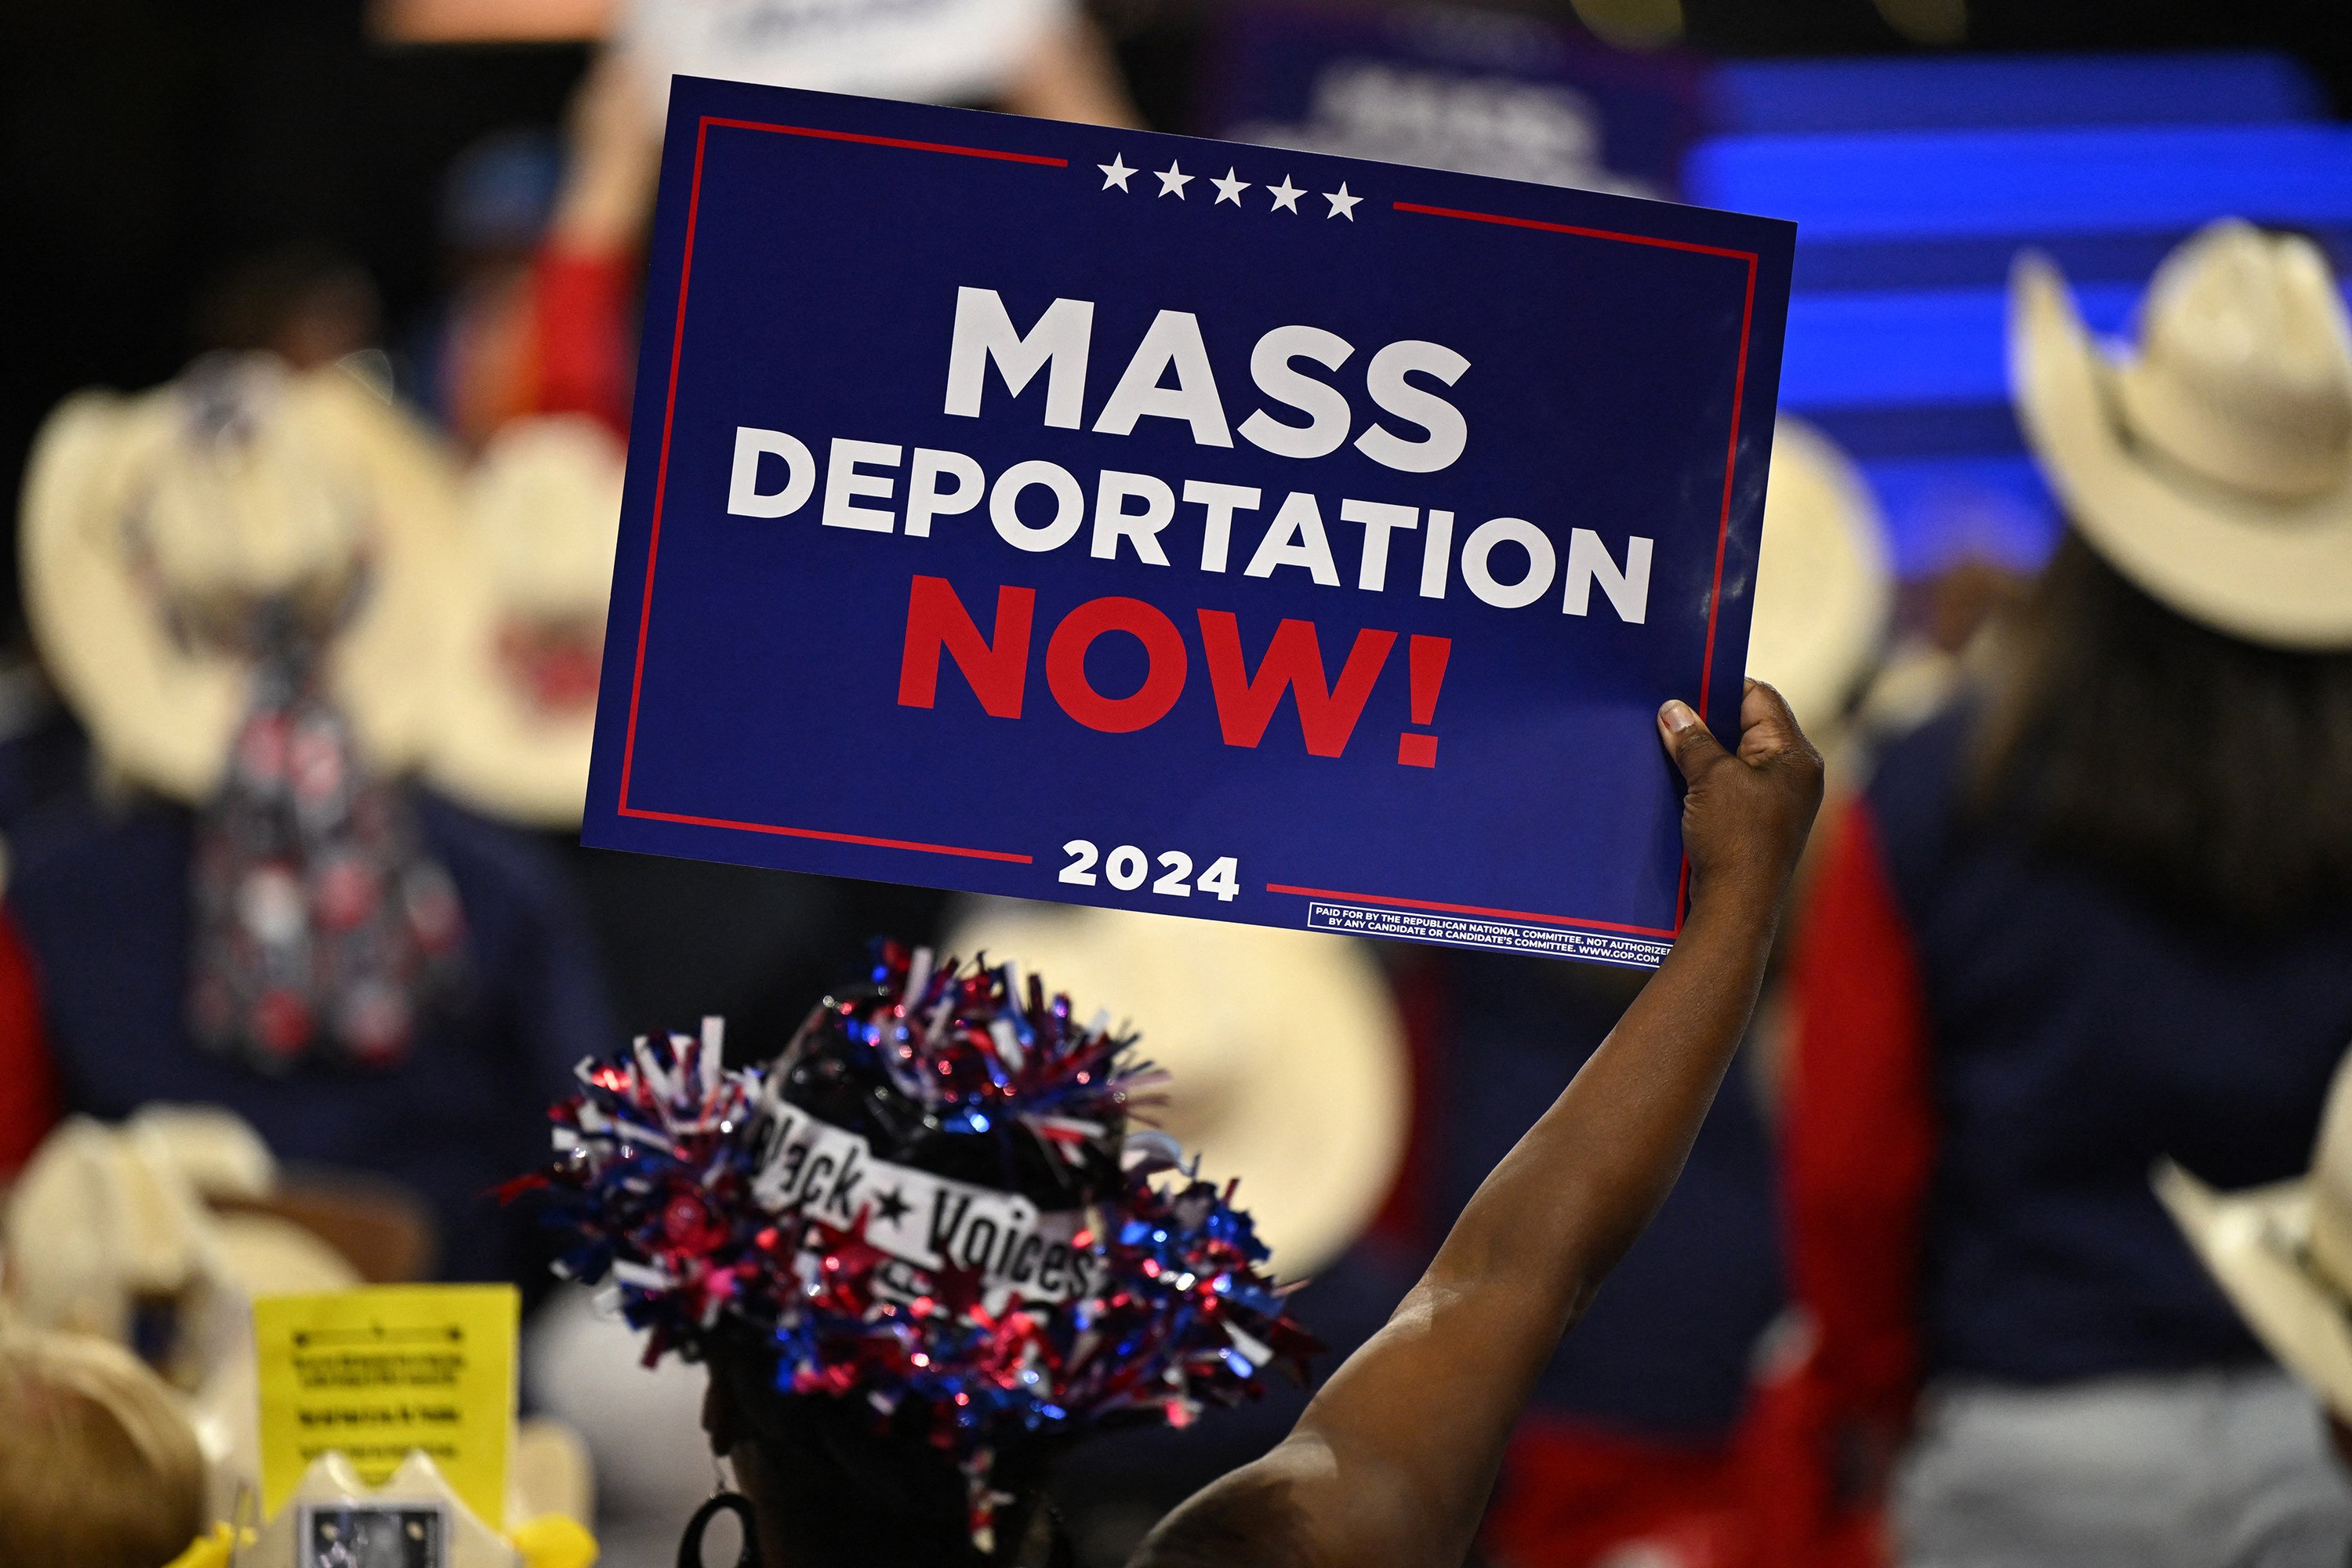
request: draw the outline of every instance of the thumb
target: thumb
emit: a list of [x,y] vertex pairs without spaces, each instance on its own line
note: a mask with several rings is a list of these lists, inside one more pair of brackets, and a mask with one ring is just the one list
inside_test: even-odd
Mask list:
[[1737,751],[1742,760],[1754,763],[1798,752],[1811,752],[1811,748],[1784,697],[1773,686],[1750,678],[1746,681],[1740,710],[1741,731]]
[[1672,699],[1661,707],[1656,718],[1665,744],[1687,783],[1695,784],[1708,771],[1729,755],[1686,702]]

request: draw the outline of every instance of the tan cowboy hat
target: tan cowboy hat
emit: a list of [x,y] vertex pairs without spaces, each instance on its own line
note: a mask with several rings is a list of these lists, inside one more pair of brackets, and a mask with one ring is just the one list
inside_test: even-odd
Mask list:
[[1015,960],[1086,1010],[1099,1005],[1142,1034],[1140,1056],[1169,1070],[1168,1104],[1147,1118],[1201,1157],[1201,1174],[1220,1183],[1239,1176],[1238,1204],[1251,1213],[1283,1277],[1307,1277],[1346,1250],[1384,1202],[1403,1156],[1411,1105],[1410,1069],[1402,1026],[1385,982],[1364,947],[1344,937],[1136,912],[989,900],[956,931],[949,951]]
[[0,1208],[0,1248],[7,1261],[6,1293],[17,1316],[37,1326],[99,1334],[128,1343],[139,1303],[226,1288],[245,1296],[343,1288],[360,1281],[350,1263],[310,1231],[270,1215],[217,1211],[213,1205],[247,1203],[268,1197],[278,1186],[278,1164],[257,1134],[234,1113],[217,1108],[150,1105],[119,1126],[70,1116],[43,1142]]
[[2336,1414],[2352,1421],[2352,1056],[2348,1056],[2331,1086],[2309,1173],[2296,1180],[2222,1195],[2168,1160],[2157,1169],[2155,1187],[2202,1260],[2266,1349],[2314,1387]]
[[604,631],[618,528],[624,462],[621,446],[599,425],[583,416],[555,416],[516,421],[494,437],[467,482],[462,544],[467,563],[448,595],[450,677],[444,687],[427,772],[438,786],[488,814],[538,827],[577,826],[583,812]]
[[2011,276],[2011,365],[2014,395],[2028,440],[2076,528],[2118,570],[2145,591],[2189,618],[2258,644],[2311,649],[2352,647],[2352,329],[2324,255],[2309,241],[2225,219],[2184,242],[2158,268],[2141,310],[2137,353],[2116,361],[2092,341],[2056,268],[2043,257],[2021,255]]
[[137,783],[184,801],[211,795],[247,701],[249,662],[221,636],[242,606],[264,596],[352,597],[330,656],[330,679],[373,763],[397,770],[416,757],[433,690],[434,594],[446,578],[451,493],[446,466],[428,436],[355,377],[335,368],[297,374],[265,355],[201,361],[178,381],[138,395],[78,393],[53,412],[35,441],[24,492],[21,546],[28,618],[46,666],[107,763]]
[[1805,422],[1784,414],[1776,425],[1753,607],[1747,673],[1779,689],[1809,734],[1825,733],[1878,657],[1892,613],[1894,586],[1885,521],[1865,480],[1837,446]]

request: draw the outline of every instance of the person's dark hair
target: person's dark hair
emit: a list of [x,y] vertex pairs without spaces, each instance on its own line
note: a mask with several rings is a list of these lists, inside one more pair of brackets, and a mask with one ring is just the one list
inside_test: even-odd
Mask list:
[[711,1354],[711,1371],[761,1453],[755,1505],[780,1535],[786,1561],[774,1568],[1076,1568],[1071,1544],[1045,1493],[1045,1469],[1056,1449],[1046,1442],[998,1452],[990,1477],[992,1486],[1013,1500],[996,1510],[993,1550],[984,1553],[972,1544],[967,1480],[950,1456],[929,1443],[916,1420],[879,1421],[863,1401],[781,1393],[774,1383],[776,1361],[748,1334],[730,1334]]
[[319,241],[299,241],[246,255],[212,277],[201,290],[194,311],[194,331],[197,351],[272,352],[300,368],[314,368],[376,342],[381,328],[381,303],[374,282],[364,269],[340,250]]
[[2194,623],[2133,585],[2071,530],[2015,616],[2010,655],[1979,731],[1973,796],[1979,816],[2019,826],[2041,851],[2096,865],[2175,912],[2249,931],[2271,931],[2322,908],[2352,900],[2352,651],[2299,652],[2261,646]]

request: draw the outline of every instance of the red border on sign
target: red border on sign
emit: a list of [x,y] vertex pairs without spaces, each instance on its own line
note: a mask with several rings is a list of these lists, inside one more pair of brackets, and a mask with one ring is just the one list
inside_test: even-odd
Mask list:
[[643,818],[690,825],[965,858],[1019,863],[1033,863],[1034,858],[1022,853],[954,847],[870,836],[801,828],[631,807],[626,815]]
[[[1034,864],[1032,855],[656,811],[628,805],[689,284],[708,131],[715,126],[889,148],[1065,168],[1068,160],[1045,155],[703,115],[698,126],[635,656],[616,814],[622,816],[1020,864]],[[1400,201],[1391,204],[1396,211],[1717,256],[1746,262],[1747,281],[1698,704],[1703,722],[1710,708],[1712,667],[1751,332],[1758,253],[1678,240]],[[1682,868],[1675,926],[1670,929],[1377,894],[1355,893],[1268,882],[1268,892],[1668,938],[1677,936],[1687,910],[1689,868],[1686,856]]]
[[883,137],[821,129],[704,116],[698,121],[658,462],[621,781],[615,805],[616,814],[623,816],[1019,864],[1034,864],[1034,857],[1026,853],[943,845],[649,810],[629,805],[629,791],[666,489],[685,320],[708,132],[712,125],[868,145],[1065,168],[1068,160],[1051,156]]
[[[1657,237],[1637,235],[1507,216],[1399,201],[1391,204],[1396,211],[1710,255],[1745,262],[1747,275],[1716,558],[1713,568],[1698,702],[1700,720],[1705,722],[1711,705],[1711,678],[1723,569],[1727,552],[1738,444],[1749,351],[1759,253]],[[1372,904],[1671,938],[1678,935],[1688,909],[1689,862],[1685,854],[1679,873],[1675,926],[1668,929],[1465,905],[1393,896],[1351,893],[1267,883],[1268,892],[1349,900]]]

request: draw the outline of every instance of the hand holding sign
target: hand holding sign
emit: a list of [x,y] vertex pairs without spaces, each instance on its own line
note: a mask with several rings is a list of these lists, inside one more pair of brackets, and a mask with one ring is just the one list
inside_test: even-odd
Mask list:
[[1742,667],[1790,237],[1764,220],[1302,154],[683,79],[675,88],[586,837],[595,844],[1037,897],[1652,964],[1679,927],[1682,858],[1673,779],[1643,734],[1660,699],[1691,692],[1704,717]]
[[1658,721],[1664,742],[1688,784],[1684,805],[1684,840],[1690,857],[1696,900],[1745,900],[1753,909],[1776,910],[1791,876],[1822,795],[1822,762],[1776,689],[1750,679],[1745,682],[1738,750],[1727,752],[1681,700],[1669,700],[1661,710]]

